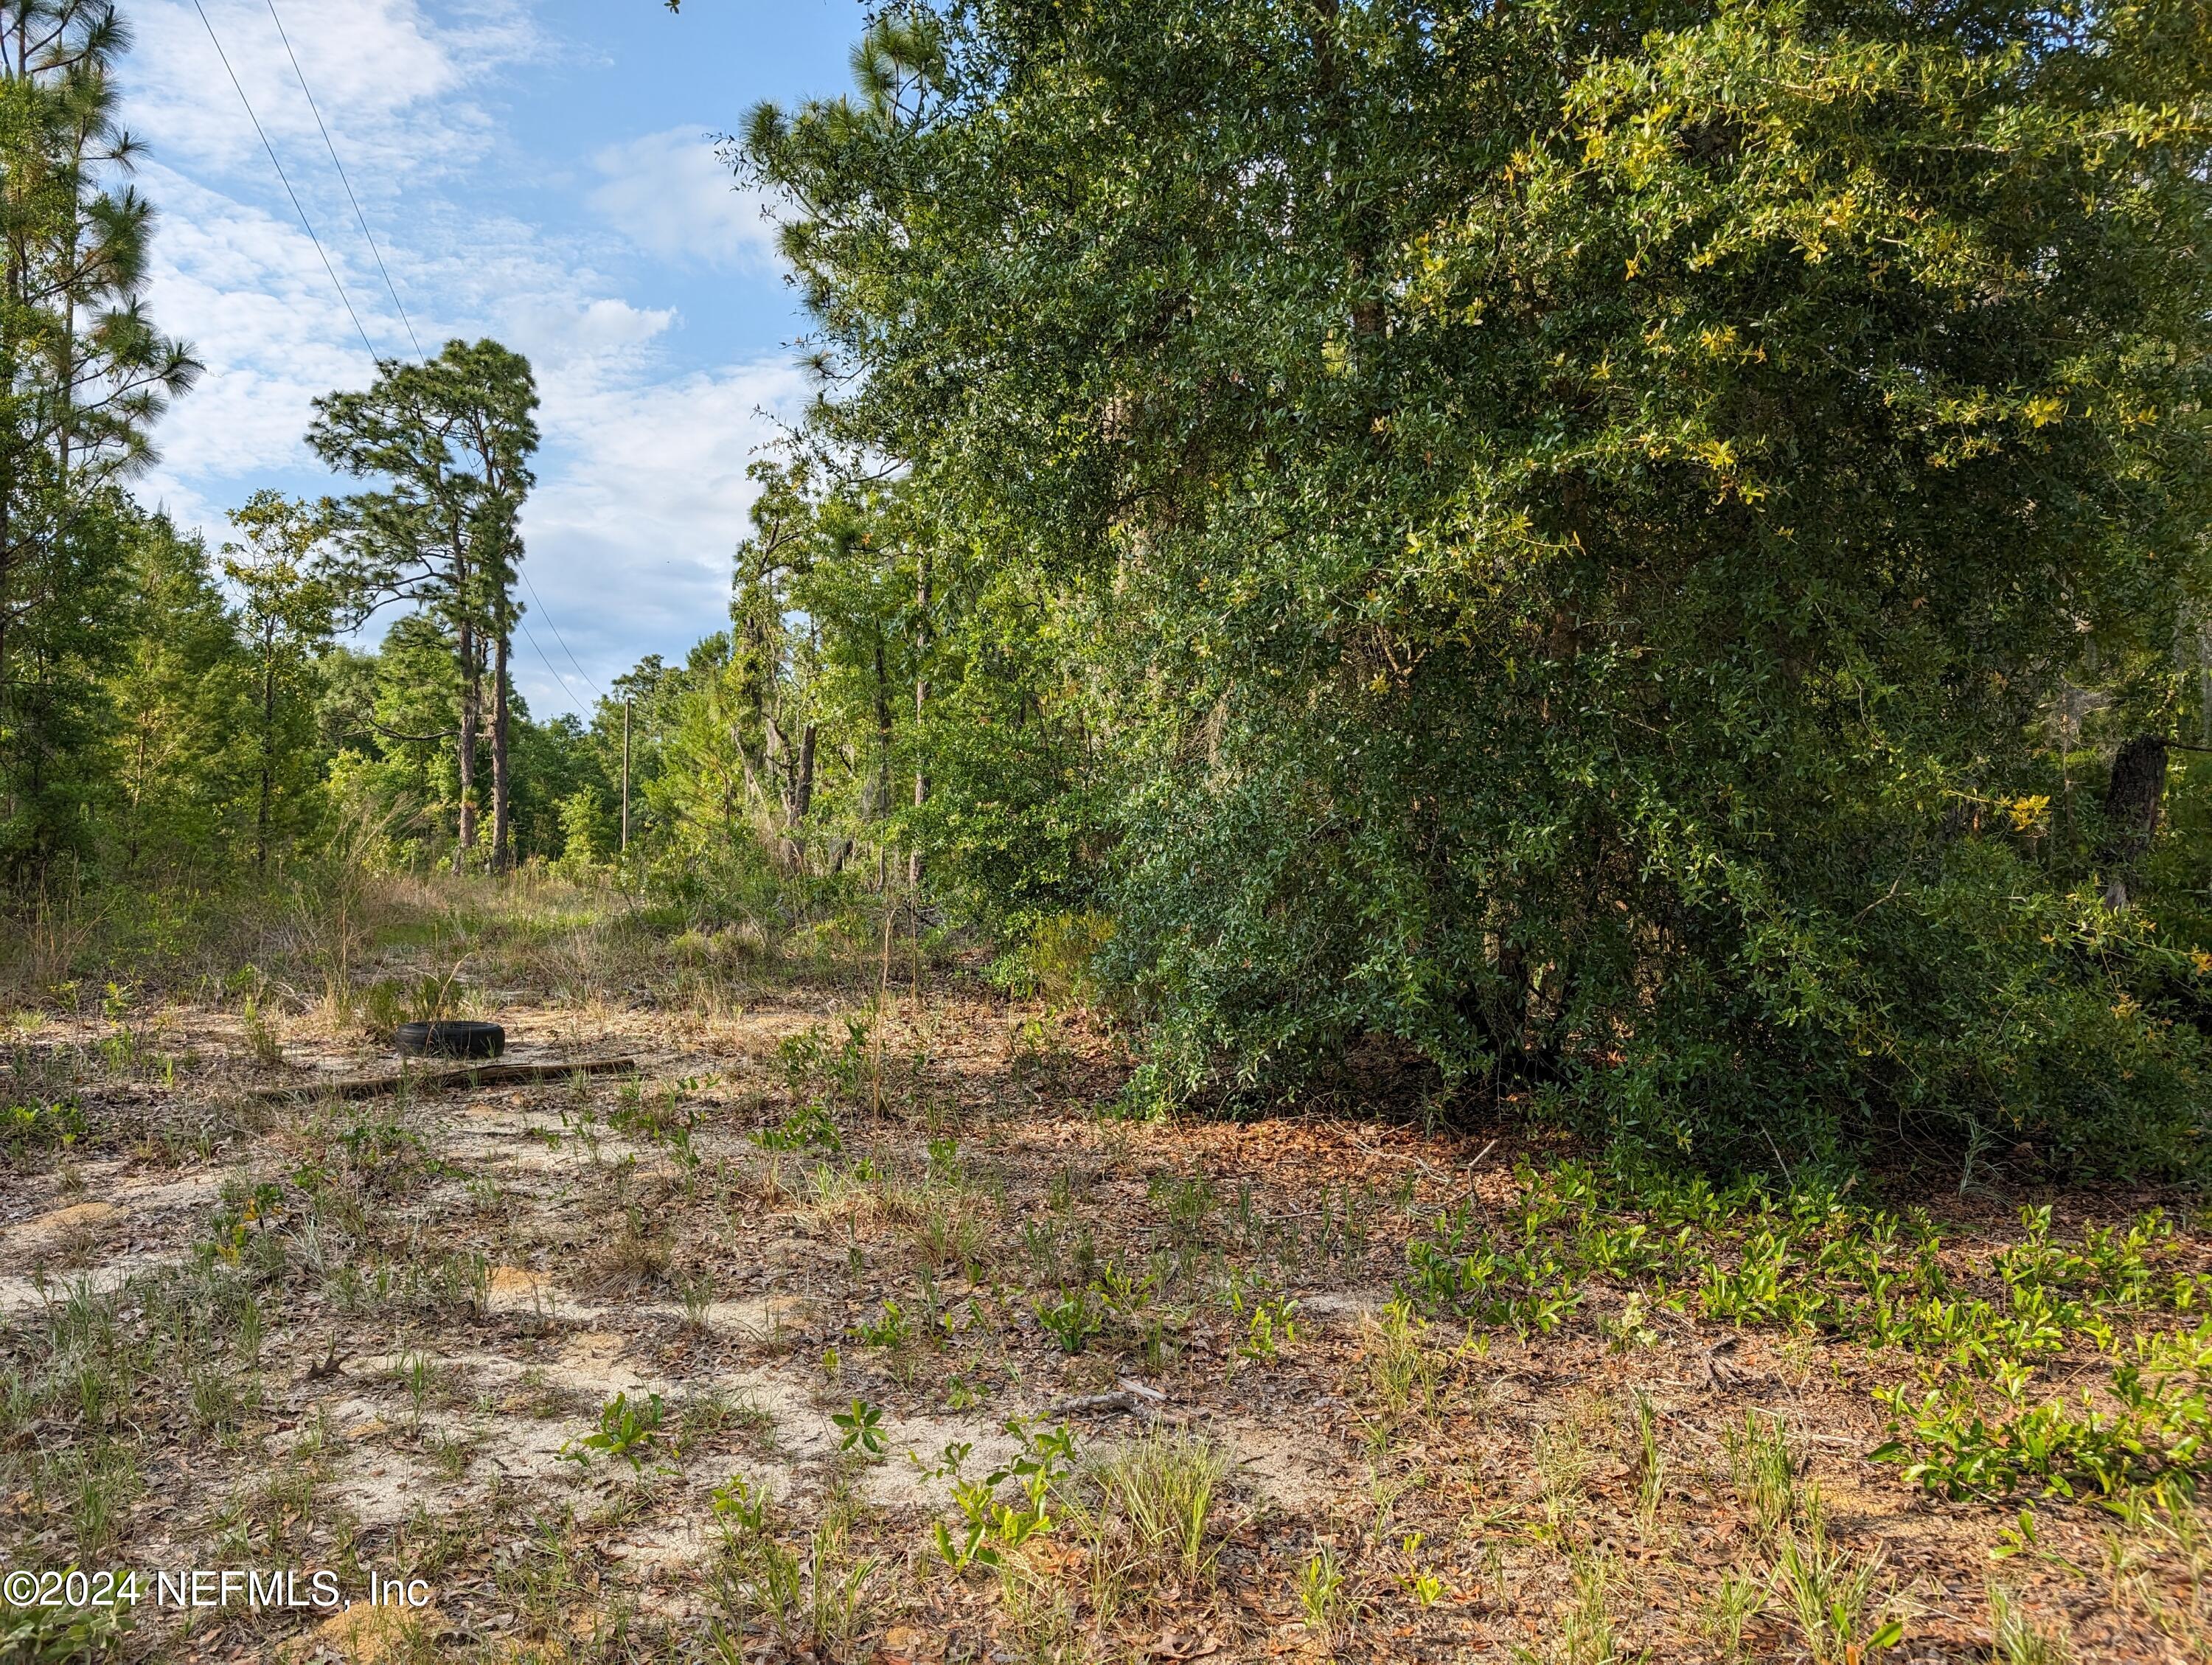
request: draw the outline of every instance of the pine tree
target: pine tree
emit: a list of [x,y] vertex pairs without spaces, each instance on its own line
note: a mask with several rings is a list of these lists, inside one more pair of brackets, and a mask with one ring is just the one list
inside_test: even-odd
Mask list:
[[508,637],[521,611],[512,592],[523,550],[517,521],[533,478],[529,464],[538,441],[534,383],[527,360],[490,340],[455,342],[423,364],[382,362],[368,390],[337,392],[318,400],[308,442],[331,466],[356,477],[383,477],[385,489],[351,495],[337,506],[333,522],[343,556],[333,569],[356,623],[393,602],[416,606],[434,618],[451,640],[459,716],[455,725],[456,872],[465,869],[477,842],[480,743],[484,734],[486,672],[491,671],[495,866],[507,860]]
[[0,0],[0,840],[16,865],[48,860],[82,823],[53,792],[70,755],[82,756],[87,702],[97,702],[98,637],[116,624],[114,611],[87,605],[110,594],[131,515],[107,489],[152,459],[148,432],[170,397],[189,386],[198,368],[185,348],[156,332],[141,309],[153,210],[125,179],[139,149],[117,125],[113,66],[129,40],[110,0]]

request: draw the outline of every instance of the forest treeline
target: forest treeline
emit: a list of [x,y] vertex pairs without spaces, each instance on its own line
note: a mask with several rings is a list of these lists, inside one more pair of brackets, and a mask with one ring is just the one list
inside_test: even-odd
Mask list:
[[[1899,6],[1890,0],[1492,5],[1324,0],[974,0],[875,13],[845,96],[755,110],[723,149],[735,183],[772,192],[822,393],[790,444],[759,461],[729,612],[681,664],[641,663],[584,720],[532,719],[511,685],[535,404],[527,365],[494,342],[460,343],[321,401],[308,440],[343,485],[315,504],[257,495],[210,550],[133,504],[119,484],[192,364],[138,314],[147,211],[105,155],[103,9],[57,3],[50,58],[10,67],[7,210],[12,407],[0,587],[5,854],[17,884],[208,882],[313,860],[335,826],[375,823],[393,863],[611,873],[708,928],[835,894],[910,897],[922,924],[987,946],[1002,978],[1074,980],[1144,1036],[1133,1107],[1278,1098],[1394,1058],[1442,1105],[1504,1093],[1626,1149],[1717,1165],[1849,1166],[1872,1148],[2027,1149],[2057,1171],[2180,1174],[2200,1165],[2212,1007],[2212,556],[2204,393],[2212,313],[2212,16],[2198,3]],[[629,852],[617,801],[626,702],[634,786]]]

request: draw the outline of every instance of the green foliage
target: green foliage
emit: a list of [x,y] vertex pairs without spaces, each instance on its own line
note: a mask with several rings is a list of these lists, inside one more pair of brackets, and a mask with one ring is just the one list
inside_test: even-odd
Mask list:
[[1056,1300],[1038,1303],[1035,1310],[1040,1325],[1052,1336],[1063,1352],[1071,1356],[1082,1352],[1090,1338],[1102,1328],[1100,1314],[1091,1286],[1085,1286],[1060,1291]]
[[1277,1362],[1283,1350],[1297,1343],[1298,1334],[1296,1315],[1297,1301],[1284,1296],[1233,1289],[1231,1297],[1232,1309],[1241,1316],[1246,1316],[1246,1337],[1237,1346],[1237,1358],[1270,1365]]
[[[1968,1253],[1946,1243],[1923,1216],[1856,1206],[1816,1190],[1777,1194],[1753,1181],[1730,1187],[1562,1164],[1547,1171],[1522,1168],[1518,1195],[1486,1219],[1455,1206],[1409,1243],[1399,1301],[1370,1339],[1377,1383],[1388,1403],[1410,1404],[1413,1311],[1447,1312],[1534,1334],[1563,1322],[1600,1286],[1622,1290],[1640,1316],[1695,1313],[1707,1321],[1819,1333],[1905,1356],[1922,1378],[1881,1389],[1891,1436],[1870,1455],[1899,1467],[1908,1481],[1952,1498],[1993,1498],[2017,1492],[2118,1497],[2161,1481],[2212,1475],[2212,1328],[2205,1275],[2188,1266],[2170,1221],[2154,1209],[2119,1227],[2088,1224],[2070,1241],[2055,1236],[2048,1206],[2023,1207],[2016,1241]],[[1795,1460],[1780,1424],[1752,1415],[1728,1442],[1736,1486],[1763,1536],[1775,1538],[1803,1514]],[[2062,1354],[2086,1350],[2103,1361],[2100,1370],[2068,1370],[2069,1391],[2034,1398],[2039,1372]]]
[[451,657],[451,671],[424,682],[448,691],[457,708],[454,726],[446,732],[378,727],[422,746],[452,738],[456,864],[465,863],[478,841],[484,742],[491,748],[493,866],[512,859],[509,805],[497,761],[511,743],[507,653],[520,606],[513,595],[522,550],[518,515],[534,479],[530,465],[538,442],[536,383],[528,361],[494,340],[454,341],[422,362],[382,361],[368,390],[337,392],[318,400],[307,441],[330,467],[374,484],[331,505],[331,531],[337,549],[328,574],[353,623],[390,604],[401,603]]
[[[941,1559],[956,1573],[975,1565],[999,1567],[1006,1552],[1055,1528],[1051,1502],[1053,1490],[1066,1478],[1074,1456],[1073,1437],[1065,1426],[1039,1433],[1018,1419],[1005,1425],[1018,1443],[1018,1454],[1012,1463],[976,1481],[958,1478],[969,1449],[949,1445],[939,1472],[953,1477],[952,1497],[962,1523],[956,1530],[940,1520],[934,1526],[934,1541]],[[1017,1482],[1020,1501],[1007,1501],[1000,1490],[1009,1480]]]
[[277,1243],[270,1231],[286,1211],[281,1186],[264,1181],[249,1188],[235,1182],[226,1186],[224,1199],[210,1220],[210,1236],[194,1246],[201,1264],[211,1267],[219,1263],[237,1267],[250,1255],[256,1245]]
[[313,738],[313,701],[320,688],[315,660],[331,641],[338,597],[316,559],[327,527],[320,511],[263,489],[230,516],[246,542],[223,546],[222,570],[242,596],[235,626],[245,645],[250,678],[240,739],[253,803],[253,850],[256,866],[265,866],[277,842],[312,824],[321,781]]
[[49,1150],[69,1148],[84,1137],[87,1123],[82,1109],[73,1098],[53,1103],[11,1104],[0,1110],[0,1149],[10,1163],[20,1163],[27,1158]]
[[[1850,0],[1761,0],[1667,16],[1597,0],[1536,9],[1363,3],[1317,14],[1266,0],[1172,10],[1140,0],[1044,9],[994,1],[888,14],[870,33],[854,96],[754,112],[734,160],[796,204],[781,233],[836,380],[813,440],[907,465],[872,565],[828,544],[808,584],[914,568],[924,803],[904,816],[960,907],[1019,945],[1044,919],[1093,912],[1113,924],[1094,965],[1152,1020],[1142,1101],[1296,1087],[1359,1036],[1389,1036],[1456,1088],[1518,1077],[1553,1114],[1638,1148],[1720,1166],[1844,1163],[1877,1126],[2036,1143],[2064,1166],[2131,1172],[2190,1166],[2203,1091],[2203,860],[2135,853],[2124,792],[2099,808],[2103,762],[2129,736],[2169,736],[2193,691],[2168,651],[2204,588],[2207,76],[2203,16],[2180,3],[2037,13],[1993,2],[1909,17]],[[825,664],[876,628],[823,606]],[[816,481],[817,500],[873,507],[855,489]]]
[[855,1397],[847,1411],[832,1413],[831,1421],[842,1432],[840,1449],[846,1451],[859,1451],[870,1457],[881,1457],[885,1449],[886,1437],[881,1428],[881,1410]]
[[1876,1617],[1876,1582],[1883,1565],[1881,1551],[1861,1559],[1829,1540],[1817,1503],[1808,1509],[1804,1528],[1783,1533],[1776,1557],[1775,1583],[1816,1665],[1858,1665],[1875,1653],[1898,1646],[1905,1634],[1901,1619]]
[[751,1138],[761,1149],[770,1151],[794,1151],[817,1147],[833,1152],[842,1150],[842,1139],[836,1123],[826,1107],[817,1101],[794,1108],[781,1124],[756,1130]]
[[562,1444],[559,1455],[586,1468],[594,1455],[602,1454],[628,1461],[634,1471],[641,1474],[649,1449],[659,1435],[664,1417],[663,1401],[656,1392],[641,1401],[631,1401],[626,1393],[618,1393],[601,1407],[596,1431]]
[[189,388],[199,368],[186,348],[160,335],[141,306],[150,270],[151,204],[126,179],[139,147],[118,125],[117,65],[129,37],[110,7],[15,0],[0,6],[0,33],[14,40],[16,58],[0,81],[0,869],[11,877],[35,877],[67,854],[84,855],[91,807],[100,799],[109,720],[103,682],[119,658],[132,626],[131,564],[141,538],[167,533],[121,495],[119,483],[153,459],[149,431],[171,397]]
[[136,1618],[135,1607],[128,1604],[78,1608],[58,1605],[48,1607],[0,1607],[0,1657],[25,1665],[70,1665],[114,1656],[122,1649],[121,1638],[132,1629]]

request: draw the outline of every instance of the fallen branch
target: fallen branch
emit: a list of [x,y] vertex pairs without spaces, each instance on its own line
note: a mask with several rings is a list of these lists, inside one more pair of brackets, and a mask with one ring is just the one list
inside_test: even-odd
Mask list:
[[1121,1391],[1084,1395],[1066,1400],[1052,1406],[1047,1414],[1056,1417],[1075,1414],[1119,1413],[1133,1415],[1150,1424],[1161,1420],[1162,1413],[1158,1402],[1165,1397],[1155,1390],[1138,1384],[1125,1382]]
[[1701,1359],[1705,1372],[1704,1385],[1717,1391],[1727,1391],[1741,1386],[1747,1379],[1745,1374],[1724,1357],[1734,1353],[1737,1346],[1736,1339],[1730,1337],[1717,1341],[1706,1350]]
[[360,1099],[403,1091],[440,1091],[451,1087],[475,1088],[596,1074],[635,1072],[638,1066],[635,1059],[624,1057],[553,1063],[493,1063],[432,1072],[284,1085],[259,1090],[251,1096],[263,1101],[321,1098]]

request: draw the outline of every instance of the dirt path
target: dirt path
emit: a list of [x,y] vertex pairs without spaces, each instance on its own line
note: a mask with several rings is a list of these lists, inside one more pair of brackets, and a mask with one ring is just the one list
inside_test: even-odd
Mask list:
[[[1098,1117],[1121,1066],[1100,1033],[948,986],[872,1029],[862,1008],[797,990],[716,1013],[503,999],[514,1059],[635,1055],[641,1073],[468,1091],[272,1106],[247,1090],[382,1068],[373,1042],[289,1026],[272,1072],[222,1013],[168,1011],[122,1069],[101,1063],[114,1025],[52,1020],[19,1030],[17,1074],[70,1088],[87,1136],[18,1159],[0,1194],[0,1298],[16,1382],[7,1528],[21,1565],[335,1569],[349,1594],[396,1574],[422,1580],[423,1607],[139,1613],[126,1650],[169,1658],[1714,1658],[1815,1651],[1776,1570],[1781,1541],[1829,1547],[1840,1577],[1866,1570],[1868,1615],[1903,1620],[1903,1659],[1986,1658],[1996,1638],[1984,1587],[2017,1505],[1936,1505],[1869,1454],[1886,1434],[1871,1389],[1898,1373],[1867,1348],[1798,1327],[1723,1325],[1630,1278],[1589,1277],[1552,1318],[1463,1325],[1392,1304],[1415,1241],[1448,1209],[1503,1222],[1529,1190],[1516,1164],[1556,1154],[1505,1127],[1460,1133],[1309,1119],[1154,1125]],[[2107,1520],[2080,1505],[2042,1508],[2038,1543],[2002,1569],[2042,1632],[2100,1659],[2199,1647],[2192,1528],[2145,1516],[2117,1548]],[[973,1564],[959,1491],[1024,1460],[1044,1466],[1035,1510],[1014,1474],[996,1486]],[[1763,1516],[1753,1446],[1779,1428],[1779,1517]],[[1204,1483],[1187,1540],[1146,1516]]]

